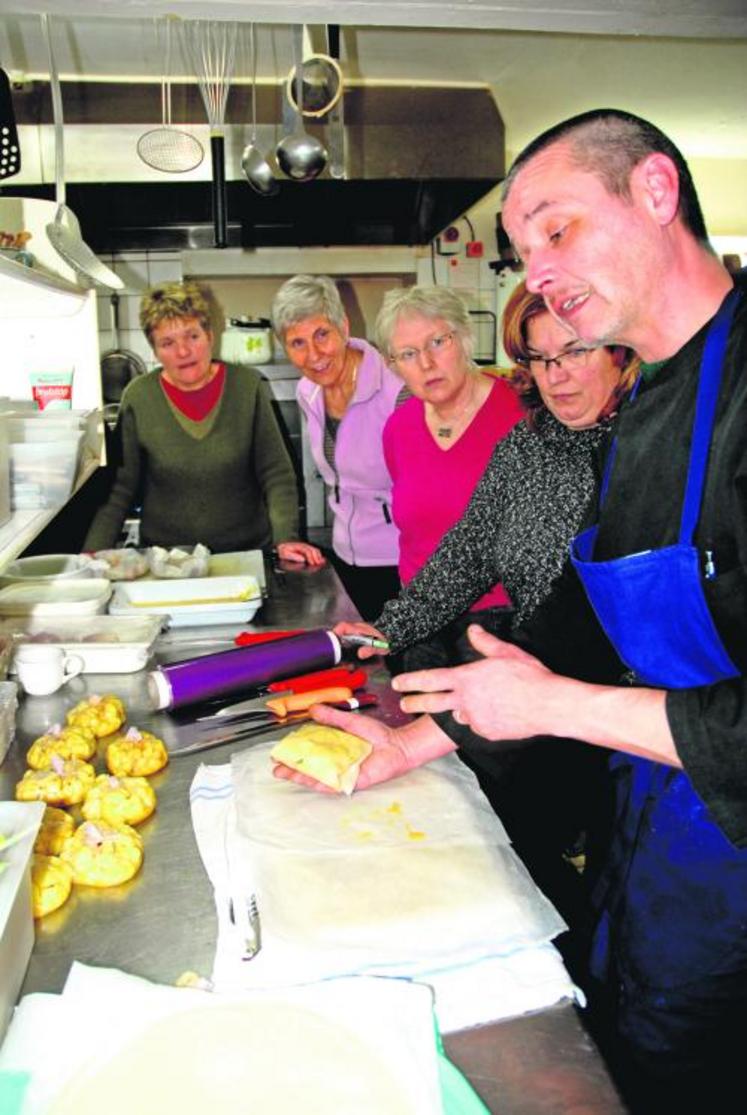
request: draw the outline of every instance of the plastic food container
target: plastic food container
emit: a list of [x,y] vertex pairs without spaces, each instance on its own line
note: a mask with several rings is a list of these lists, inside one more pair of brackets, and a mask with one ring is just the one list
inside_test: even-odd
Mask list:
[[[63,616],[45,619],[7,620],[0,624],[0,638],[12,639],[16,644],[33,642],[59,646],[67,653],[78,656],[84,661],[83,673],[132,673],[144,668],[152,653],[154,644],[165,623],[163,617],[150,615],[117,617],[105,615],[97,615],[90,618]],[[12,673],[14,669],[12,662],[10,668]]]
[[50,554],[20,558],[10,563],[0,576],[0,586],[20,582],[40,581],[47,582],[70,579],[91,577],[89,570],[90,562],[84,555],[72,554]]
[[83,420],[76,417],[70,422],[60,422],[55,419],[37,419],[33,418],[21,419],[13,417],[8,419],[9,440],[13,443],[41,442],[59,440],[76,435],[82,428]]
[[[262,602],[261,591],[256,578],[249,576],[141,581],[116,584],[109,608],[111,615],[140,614],[170,615],[172,626],[201,626],[214,624],[247,623],[254,617]],[[0,611],[2,605],[0,592]]]
[[7,839],[24,832],[24,836],[5,853],[0,849],[0,862],[8,864],[0,874],[0,971],[2,975],[0,982],[0,1041],[5,1034],[28,964],[34,941],[34,931],[32,914],[30,869],[33,846],[45,807],[44,803],[0,802],[0,833]]
[[63,615],[90,616],[104,612],[112,591],[110,581],[99,578],[65,580],[50,583],[36,582],[12,584],[0,590],[0,617],[20,616],[46,617]]
[[[79,433],[72,437],[40,442],[10,443],[9,448],[11,495],[11,504],[13,508],[33,506],[45,507],[58,505],[66,500],[70,493],[75,479],[83,434]],[[39,504],[27,502],[31,492],[30,485],[37,485]],[[24,502],[18,502],[19,496]]]
[[6,679],[10,664],[14,648],[14,643],[12,634],[0,634],[0,682]]
[[18,688],[16,682],[4,680],[0,682],[0,765],[3,762],[15,734],[15,720],[18,703]]
[[93,412],[89,409],[44,410],[40,411],[34,400],[0,400],[0,412],[5,413],[12,420],[18,420],[24,422],[31,422],[50,427],[54,425],[67,427],[72,429],[81,427],[90,417]]

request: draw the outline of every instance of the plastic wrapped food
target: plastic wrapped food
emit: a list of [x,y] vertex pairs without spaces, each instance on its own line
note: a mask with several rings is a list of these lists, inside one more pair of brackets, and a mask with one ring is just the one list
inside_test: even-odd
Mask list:
[[146,574],[149,570],[149,564],[147,556],[140,551],[127,547],[123,548],[96,551],[91,558],[96,576],[103,576],[113,581],[134,580]]
[[192,551],[178,547],[169,550],[156,546],[150,547],[147,551],[147,558],[150,571],[155,578],[182,578],[203,577],[208,575],[209,567],[210,550],[202,544],[197,544]]

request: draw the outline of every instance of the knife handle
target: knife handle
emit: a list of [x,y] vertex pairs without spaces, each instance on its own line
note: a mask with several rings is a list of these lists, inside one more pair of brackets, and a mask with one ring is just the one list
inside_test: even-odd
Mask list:
[[334,702],[348,699],[353,696],[353,691],[348,687],[329,687],[329,688],[313,690],[303,693],[295,693],[285,697],[272,698],[265,702],[267,709],[279,717],[284,718],[291,713],[306,710],[313,704]]
[[248,646],[261,644],[297,635],[304,633],[302,629],[292,630],[261,632],[242,632],[233,639],[234,643],[238,646]]
[[352,670],[346,667],[339,667],[313,672],[295,677],[272,682],[267,686],[268,690],[275,692],[291,690],[295,693],[301,693],[316,689],[341,686],[353,690],[364,687],[369,679],[365,669],[360,668]]

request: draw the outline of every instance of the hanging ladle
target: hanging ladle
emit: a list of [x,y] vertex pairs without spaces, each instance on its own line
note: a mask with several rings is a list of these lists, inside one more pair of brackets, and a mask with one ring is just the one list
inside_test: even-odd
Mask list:
[[275,178],[269,164],[257,146],[256,76],[256,58],[255,25],[253,22],[250,26],[250,35],[252,66],[252,134],[250,143],[246,145],[242,154],[241,164],[243,172],[250,186],[258,193],[265,196],[271,196],[277,193],[279,189],[279,184]]
[[318,176],[325,168],[327,161],[327,152],[320,141],[304,131],[303,122],[303,26],[297,26],[294,31],[296,90],[296,123],[293,133],[280,141],[276,151],[277,161],[282,171],[289,177],[298,181],[308,181]]

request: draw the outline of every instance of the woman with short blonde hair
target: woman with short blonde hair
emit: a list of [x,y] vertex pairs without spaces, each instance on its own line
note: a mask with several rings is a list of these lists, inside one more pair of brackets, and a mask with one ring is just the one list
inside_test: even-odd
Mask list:
[[140,537],[143,545],[179,546],[202,543],[215,552],[275,548],[281,558],[318,564],[323,560],[319,551],[299,539],[297,480],[264,382],[254,367],[230,366],[213,357],[214,335],[212,321],[218,312],[209,290],[192,281],[163,283],[146,291],[141,300],[140,322],[161,367],[130,382],[122,396],[118,426],[121,456],[109,497],[92,522],[83,547],[88,550],[106,549],[116,544],[125,518],[139,509],[141,518]]

